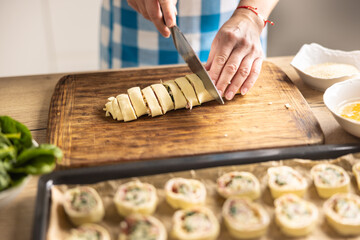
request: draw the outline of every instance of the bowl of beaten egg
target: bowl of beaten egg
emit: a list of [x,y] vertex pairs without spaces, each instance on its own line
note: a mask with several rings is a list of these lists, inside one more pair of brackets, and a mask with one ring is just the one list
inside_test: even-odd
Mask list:
[[326,90],[323,96],[323,99],[326,106],[331,112],[337,121],[346,131],[355,136],[360,138],[360,77],[358,78],[350,79],[333,85]]
[[315,43],[303,45],[292,61],[291,64],[295,69],[301,78],[307,85],[316,90],[323,91],[335,83],[360,76],[360,51],[349,51],[349,52],[337,50],[329,49]]

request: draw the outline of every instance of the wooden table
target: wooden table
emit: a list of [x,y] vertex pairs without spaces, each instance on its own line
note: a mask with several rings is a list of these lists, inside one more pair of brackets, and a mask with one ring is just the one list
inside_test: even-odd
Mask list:
[[[46,142],[46,132],[49,106],[51,97],[55,86],[57,82],[60,78],[69,73],[55,74],[1,78],[0,79],[0,115],[8,115],[14,118],[28,126],[32,133],[34,138],[38,143],[42,143]],[[13,240],[22,240],[31,239],[33,223],[33,217],[35,205],[38,177],[32,177],[24,191],[11,203],[0,210],[0,235],[2,240],[12,239]],[[277,57],[267,59],[280,67],[289,77],[299,89],[309,104],[320,124],[325,136],[325,144],[333,144],[360,143],[360,139],[354,137],[344,131],[338,124],[324,105],[322,98],[323,93],[311,89],[304,84],[290,64],[292,57]]]

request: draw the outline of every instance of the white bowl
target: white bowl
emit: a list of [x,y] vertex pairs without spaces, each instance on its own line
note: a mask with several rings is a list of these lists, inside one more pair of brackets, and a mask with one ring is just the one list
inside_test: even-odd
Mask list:
[[352,51],[348,52],[344,51],[329,49],[315,43],[303,45],[299,51],[292,60],[291,64],[297,72],[301,78],[307,85],[316,90],[325,91],[329,87],[335,83],[343,81],[349,79],[353,78],[360,77],[360,74],[356,74],[350,75],[334,78],[320,78],[306,73],[305,71],[308,67],[319,64],[328,62],[335,63],[349,64],[353,65],[360,70],[360,51]]
[[328,88],[323,95],[323,99],[326,106],[330,111],[333,115],[337,121],[346,131],[355,136],[360,138],[360,122],[346,118],[340,116],[339,111],[341,107],[346,103],[353,101],[360,101],[360,78],[353,79],[347,80],[343,82],[337,83]]

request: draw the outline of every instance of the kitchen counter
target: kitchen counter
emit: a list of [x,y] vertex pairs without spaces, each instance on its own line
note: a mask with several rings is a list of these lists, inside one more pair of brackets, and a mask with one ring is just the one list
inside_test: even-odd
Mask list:
[[[70,73],[64,73],[60,74],[53,74],[26,76],[0,78],[0,115],[8,115],[28,126],[32,133],[35,140],[39,143],[45,143],[49,107],[51,98],[55,85],[61,77]],[[322,98],[323,93],[309,88],[304,84],[290,64],[292,56],[280,57],[268,58],[267,60],[273,62],[285,72],[298,88],[305,98],[310,106],[321,127],[325,137],[325,144],[335,144],[360,143],[360,139],[352,136],[344,131],[335,120],[331,114],[324,105]],[[30,181],[26,187],[14,201],[0,210],[0,231],[2,240],[21,240],[31,239],[33,223],[33,217],[35,206],[38,177],[32,177]]]

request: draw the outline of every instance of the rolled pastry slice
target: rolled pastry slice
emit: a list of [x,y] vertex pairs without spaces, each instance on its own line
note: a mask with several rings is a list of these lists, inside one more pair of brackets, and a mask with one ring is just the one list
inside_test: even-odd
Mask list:
[[168,91],[170,96],[172,97],[174,103],[174,107],[175,111],[177,109],[185,108],[187,104],[187,101],[177,84],[176,84],[174,80],[170,80],[163,83],[165,87],[166,87]]
[[353,164],[352,170],[354,175],[356,179],[359,190],[360,190],[360,162],[356,163],[354,166]]
[[210,240],[217,239],[220,231],[220,228],[218,220],[210,209],[203,207],[193,207],[188,209],[176,211],[173,216],[173,225],[171,235],[174,239],[185,240]]
[[70,189],[65,192],[64,208],[65,211],[72,223],[78,226],[85,223],[95,223],[101,221],[104,216],[104,207],[101,199],[96,190],[90,187],[83,186]]
[[245,197],[238,197],[232,196],[227,199],[224,204],[222,209],[222,213],[225,225],[229,232],[232,236],[238,239],[242,239],[255,238],[263,236],[266,232],[268,228],[270,221],[268,214],[263,207],[259,204],[253,202],[249,199]]
[[121,216],[126,216],[133,213],[140,213],[146,215],[152,214],[156,210],[157,201],[156,188],[152,185],[147,183],[143,183],[139,181],[133,181],[120,185],[114,197],[114,202],[118,212]]
[[105,108],[102,109],[107,112],[105,114],[106,117],[110,116],[114,117],[112,118],[115,119],[114,112],[112,105],[112,101],[114,97],[110,97],[109,96],[108,101],[105,105]]
[[121,94],[116,97],[116,99],[117,99],[125,122],[135,120],[137,119],[137,117],[134,110],[129,98],[130,97],[126,94]]
[[194,89],[187,79],[186,78],[186,77],[175,78],[176,85],[177,84],[184,95],[187,101],[187,108],[193,109],[191,108],[193,107],[201,104],[199,103]]
[[184,76],[189,80],[195,91],[197,96],[197,98],[200,104],[202,104],[202,103],[214,100],[214,99],[210,94],[205,88],[203,83],[199,77],[195,74],[192,74]]
[[70,236],[66,239],[69,240],[111,240],[111,238],[109,232],[103,227],[97,224],[89,223],[81,225],[77,228],[71,230]]
[[128,240],[132,239],[151,240],[167,240],[167,233],[165,228],[163,224],[159,220],[154,217],[147,215],[133,214],[126,217],[120,224],[120,232],[118,240]]
[[123,119],[122,113],[121,112],[120,107],[116,98],[114,97],[110,97],[109,96],[108,101],[105,105],[105,107],[103,110],[107,111],[106,112],[105,116],[110,116],[110,113],[114,120],[122,121]]
[[292,168],[287,166],[280,166],[276,167],[272,167],[267,170],[268,176],[268,185],[270,189],[271,194],[274,199],[288,193],[292,193],[300,197],[304,195],[306,190],[308,186],[306,179],[298,172]]
[[348,193],[339,193],[334,195],[330,198],[324,203],[323,208],[326,218],[330,226],[334,228],[338,233],[345,236],[352,235],[360,235],[360,197],[354,194]]
[[168,92],[163,84],[154,84],[150,86],[153,90],[159,102],[162,109],[163,114],[164,114],[169,111],[174,109],[174,104]]
[[142,89],[142,91],[143,95],[148,107],[148,109],[152,117],[158,116],[159,115],[163,115],[160,104],[159,103],[151,87],[149,86]]
[[345,193],[349,192],[350,184],[350,179],[348,175],[343,168],[332,164],[325,163],[323,164],[319,164],[314,166],[311,170],[311,175],[314,181],[314,184],[317,190],[319,196],[323,198],[328,198],[337,193]]
[[275,216],[276,222],[279,227],[284,234],[293,237],[298,237],[308,235],[313,230],[316,225],[316,222],[318,218],[318,209],[314,204],[307,201],[293,194],[285,194],[278,198],[274,201],[275,209]]
[[260,195],[260,185],[258,179],[252,174],[248,172],[233,171],[223,175],[217,179],[217,190],[220,195],[225,198],[232,196],[248,197],[252,200],[257,199]]
[[199,181],[194,179],[176,178],[169,179],[165,185],[166,201],[174,208],[182,208],[182,209],[200,205],[204,204],[206,199],[206,189],[203,183]]
[[128,88],[127,92],[133,107],[135,111],[137,117],[139,117],[143,115],[148,114],[148,112],[143,96],[141,92],[140,87],[134,87],[129,89]]

